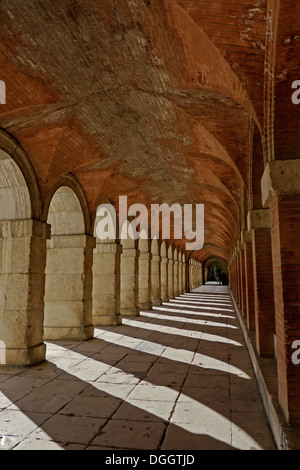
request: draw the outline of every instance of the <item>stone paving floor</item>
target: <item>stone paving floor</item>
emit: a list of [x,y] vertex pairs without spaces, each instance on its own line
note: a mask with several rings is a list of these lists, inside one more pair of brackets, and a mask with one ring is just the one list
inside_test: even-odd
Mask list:
[[266,418],[249,357],[227,287],[206,285],[143,313],[138,318],[124,318],[122,326],[95,328],[95,338],[85,342],[47,342],[47,362],[25,369],[0,367],[0,450],[80,450],[123,449],[169,450],[252,449],[275,450],[271,431]]

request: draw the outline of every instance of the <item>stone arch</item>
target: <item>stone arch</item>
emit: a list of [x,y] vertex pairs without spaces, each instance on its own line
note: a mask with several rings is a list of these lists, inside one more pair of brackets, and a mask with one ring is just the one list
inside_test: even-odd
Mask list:
[[[203,279],[204,283],[205,283],[211,280],[212,281],[217,281],[216,276],[216,269],[219,273],[218,279],[219,278],[219,282],[224,282],[224,284],[228,284],[228,266],[226,261],[222,258],[218,256],[213,256],[211,257],[210,257],[204,262],[202,266],[203,272]],[[213,276],[214,277],[210,279],[210,275],[211,277]]]
[[[59,180],[51,189],[48,193],[45,199],[43,207],[43,212],[42,217],[45,222],[48,218],[50,205],[53,203],[53,198],[56,193],[58,194],[69,193],[69,201],[79,201],[75,203],[77,207],[76,210],[83,218],[84,229],[79,229],[85,234],[92,234],[92,227],[88,204],[85,194],[80,184],[76,178],[73,175],[69,174]],[[65,205],[67,208],[67,196],[64,198],[62,195],[60,198],[65,200]],[[76,199],[71,196],[72,195],[76,196]]]
[[174,288],[174,248],[171,243],[168,248],[168,295],[169,299],[173,299],[175,295]]
[[119,228],[117,222],[116,208],[112,204],[108,203],[104,203],[99,206],[97,210],[93,219],[92,228],[94,236],[97,238],[97,243],[112,243],[119,242]]
[[43,215],[51,225],[51,238],[47,243],[46,279],[45,288],[45,322],[44,326],[45,338],[50,340],[65,339],[85,340],[93,337],[92,314],[92,273],[93,251],[95,244],[94,238],[86,234],[90,228],[88,213],[84,210],[87,206],[84,203],[83,193],[75,179],[71,177],[66,177],[52,189],[45,202]]
[[51,226],[51,233],[53,236],[72,235],[84,235],[86,230],[84,218],[80,202],[77,196],[74,192],[73,189],[68,186],[60,186],[53,195],[49,207],[47,221]]
[[30,205],[31,213],[29,217],[37,220],[41,219],[42,208],[40,192],[35,172],[33,167],[28,157],[25,152],[15,139],[4,131],[0,129],[0,147],[2,158],[6,155],[10,157],[12,161],[16,164],[18,169],[25,181],[30,201]]
[[23,220],[30,219],[32,215],[31,200],[29,190],[25,179],[19,167],[13,159],[4,151],[0,150],[0,163],[1,167],[0,180],[1,202],[0,209],[0,221],[9,220]]
[[120,302],[120,311],[121,315],[138,316],[140,311],[139,308],[139,259],[138,240],[133,239],[133,232],[129,220],[126,220],[120,229],[120,242],[122,246],[121,265]]

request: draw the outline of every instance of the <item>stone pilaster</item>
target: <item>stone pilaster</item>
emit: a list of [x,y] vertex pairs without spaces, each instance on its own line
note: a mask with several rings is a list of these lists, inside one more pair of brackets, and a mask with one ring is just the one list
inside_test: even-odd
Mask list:
[[110,243],[97,243],[94,253],[93,272],[93,323],[95,326],[108,325],[121,325],[122,319],[120,312],[120,284],[121,280],[120,275],[120,267],[122,247],[119,243],[112,242]]
[[95,238],[87,235],[56,235],[51,238],[47,251],[46,276],[45,303],[45,322],[44,327],[45,335],[45,339],[57,340],[66,339],[86,340],[93,337],[94,331],[92,320],[92,276],[93,250],[96,245]]
[[50,238],[50,225],[36,220],[29,219],[25,220],[0,221],[0,253],[2,260],[0,278],[1,314],[0,343],[0,365],[7,365],[30,366],[38,363],[44,360],[46,349],[43,338],[45,276],[44,276],[46,257],[46,238]]
[[123,245],[123,251],[121,257],[121,300],[120,311],[121,315],[134,316],[138,316],[140,311],[139,306],[139,285],[138,266],[139,250],[132,248],[125,248]]

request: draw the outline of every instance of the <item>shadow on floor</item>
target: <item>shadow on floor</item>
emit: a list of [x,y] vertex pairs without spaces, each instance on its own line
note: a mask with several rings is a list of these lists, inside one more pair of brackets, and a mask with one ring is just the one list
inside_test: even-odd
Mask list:
[[[2,449],[143,449],[149,450],[254,449],[274,449],[273,439],[266,419],[250,362],[237,321],[233,311],[227,319],[227,312],[219,312],[220,317],[200,317],[191,303],[188,307],[193,314],[183,318],[179,306],[178,313],[169,310],[142,312],[139,318],[124,318],[124,324],[117,327],[95,328],[95,338],[85,342],[65,341],[47,343],[47,361],[29,369],[0,368],[0,431]],[[185,305],[193,295],[201,306],[201,294],[194,293],[180,298]],[[211,295],[212,304],[216,295],[214,291]]]

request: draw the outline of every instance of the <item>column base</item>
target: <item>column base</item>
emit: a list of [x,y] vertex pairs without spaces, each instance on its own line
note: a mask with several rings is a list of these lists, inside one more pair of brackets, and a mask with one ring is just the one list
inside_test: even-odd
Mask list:
[[121,325],[122,323],[122,316],[123,315],[120,314],[116,315],[93,315],[93,325],[97,327],[98,326],[114,326]]
[[162,302],[163,299],[152,299],[152,305],[155,306],[161,306]]
[[138,308],[133,307],[131,308],[123,308],[121,312],[121,315],[124,316],[139,316],[140,314],[140,309]]
[[94,334],[94,328],[93,324],[85,327],[44,327],[44,340],[75,340],[84,341],[93,338]]
[[46,346],[43,342],[42,344],[26,349],[15,349],[11,348],[5,349],[0,349],[0,367],[7,366],[33,366],[41,362],[45,361],[46,355]]
[[145,303],[140,303],[139,306],[140,310],[151,310],[153,305],[153,303],[151,302],[143,302]]

